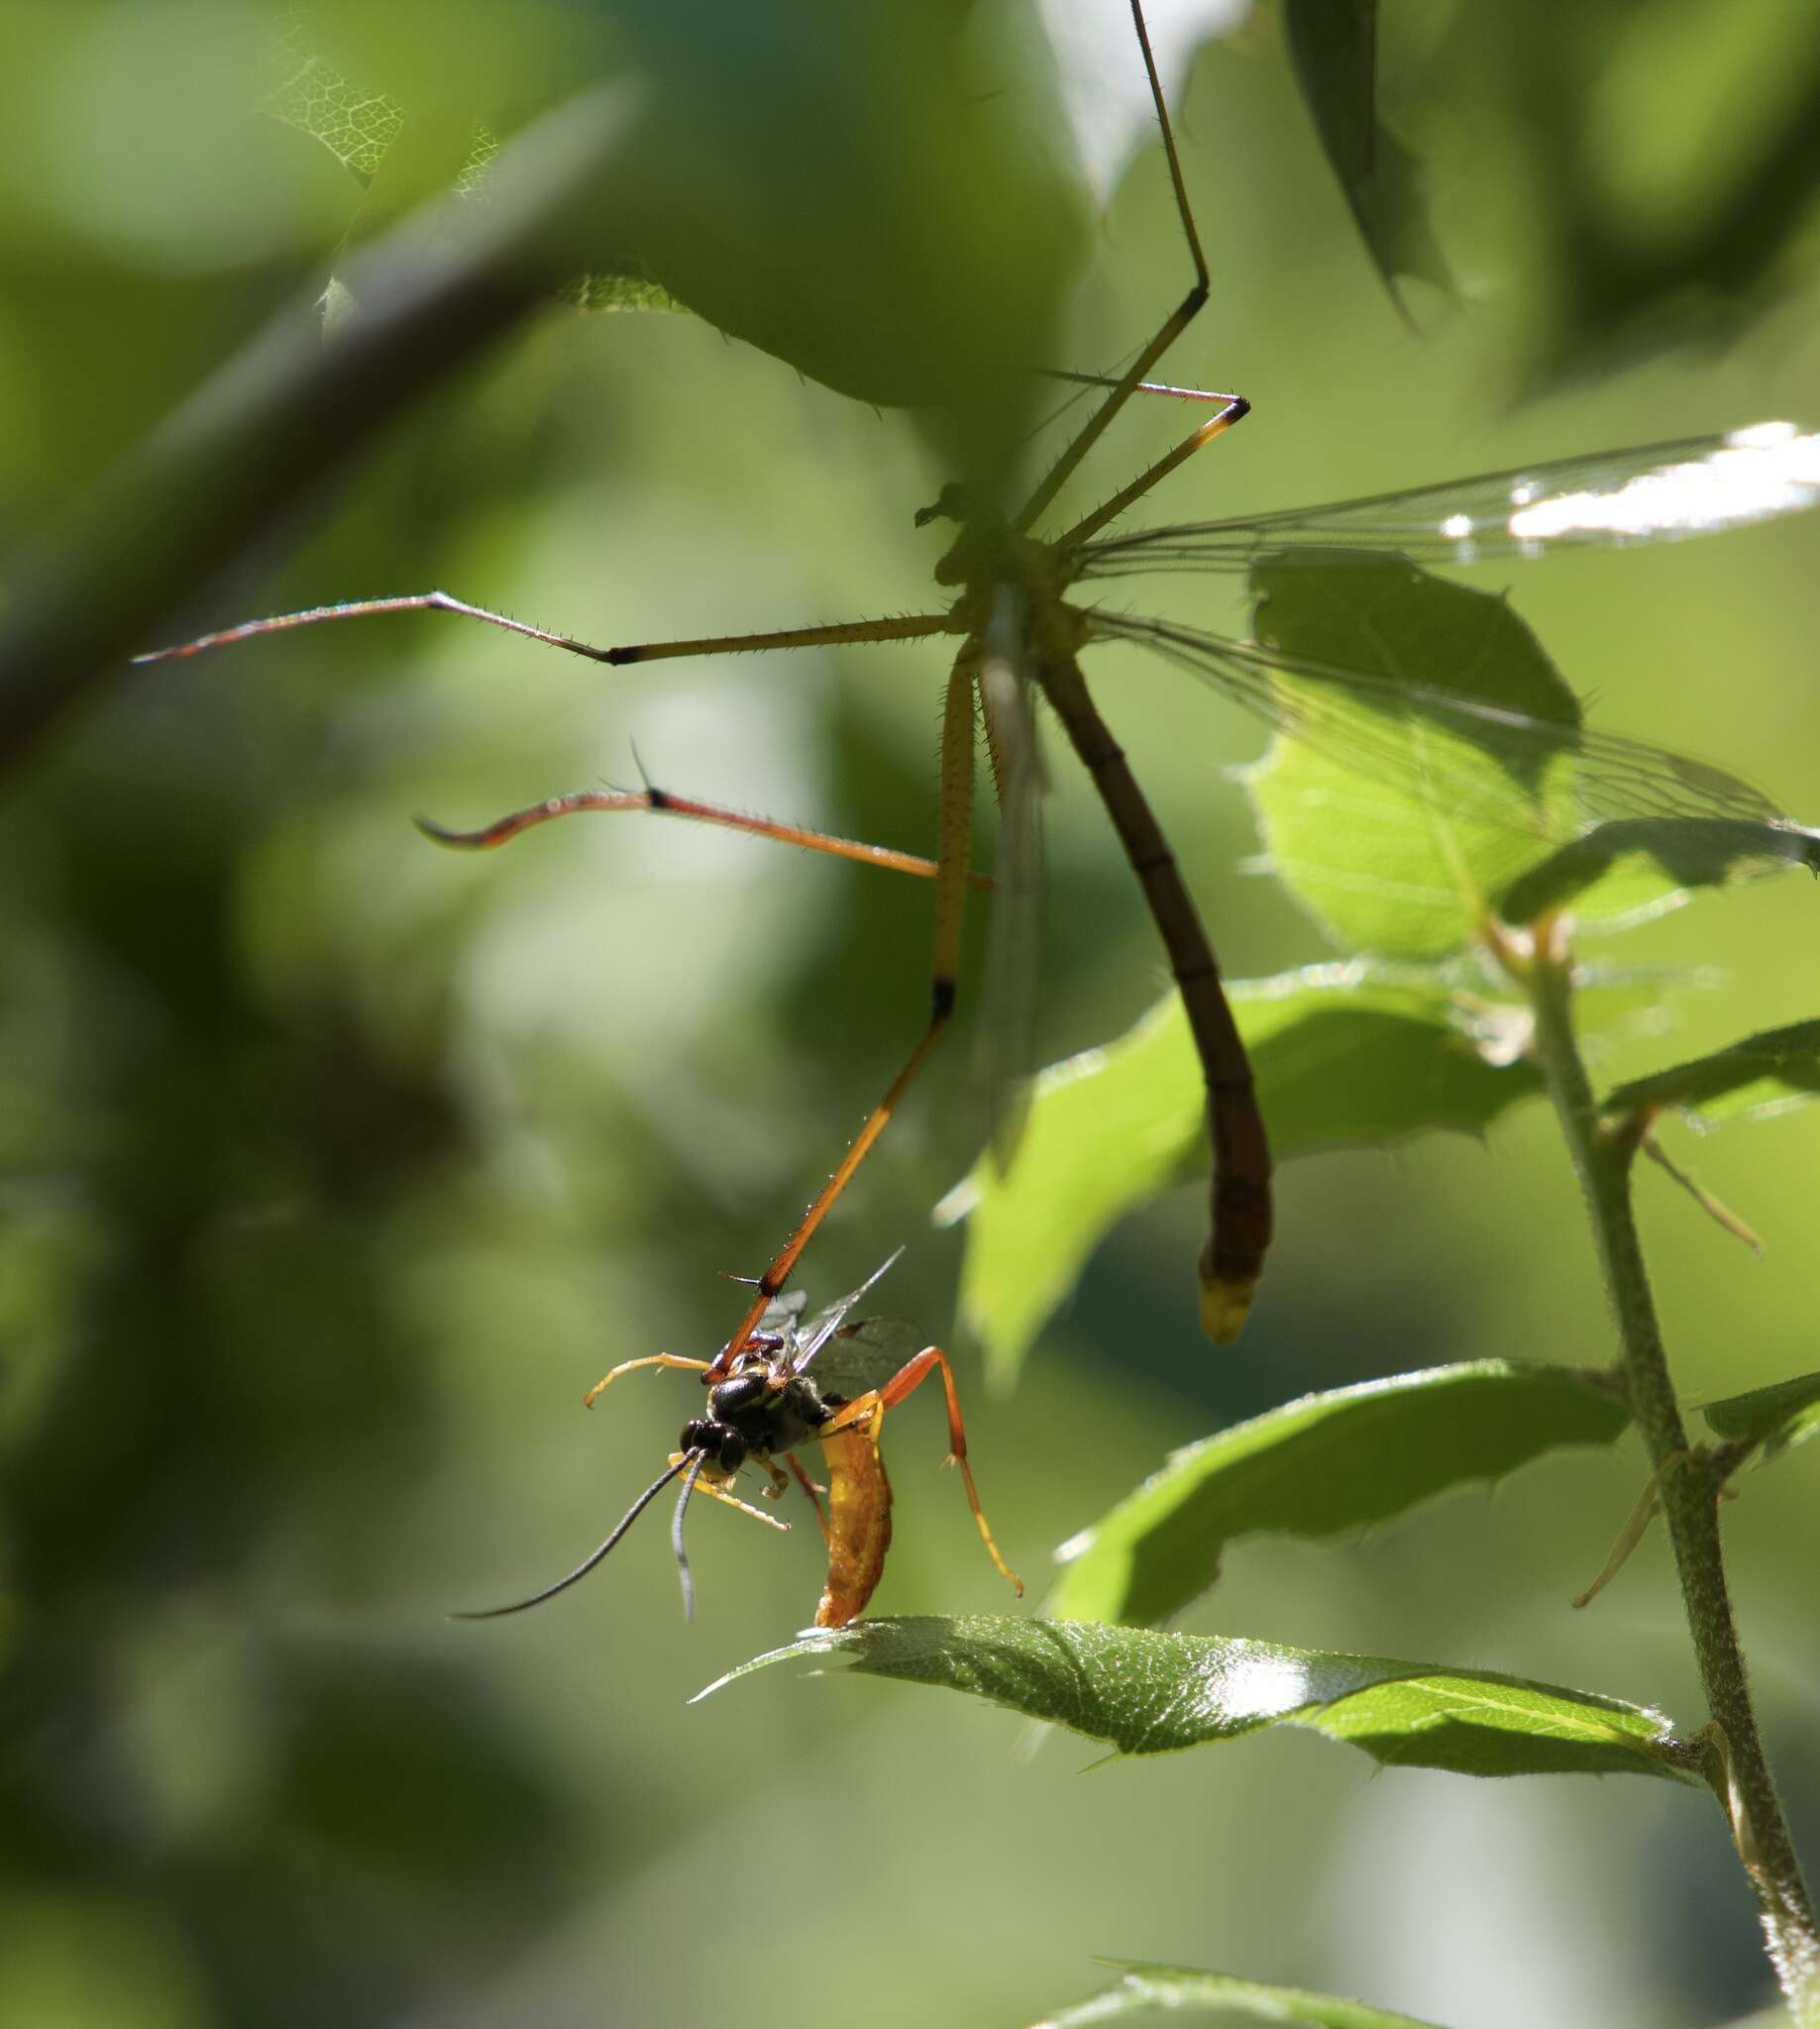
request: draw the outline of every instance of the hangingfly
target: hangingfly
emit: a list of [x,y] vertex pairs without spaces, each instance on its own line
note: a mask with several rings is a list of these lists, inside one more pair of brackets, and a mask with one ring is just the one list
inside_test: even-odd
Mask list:
[[[1087,689],[1077,658],[1098,639],[1125,638],[1182,664],[1272,723],[1370,771],[1409,767],[1408,742],[1385,737],[1373,714],[1440,727],[1502,767],[1518,756],[1503,817],[1531,831],[1661,812],[1764,825],[1774,809],[1737,779],[1652,748],[1519,710],[1148,619],[1070,604],[1067,588],[1152,567],[1218,569],[1387,550],[1453,564],[1541,553],[1559,544],[1619,545],[1708,532],[1804,508],[1820,496],[1820,440],[1777,425],[1324,507],[1117,535],[1105,532],[1159,481],[1248,413],[1242,397],[1197,394],[1215,413],[1098,508],[1046,541],[1031,534],[1124,403],[1138,391],[1185,394],[1146,379],[1208,300],[1209,278],[1139,3],[1130,7],[1193,281],[1021,504],[1008,512],[956,485],[921,516],[962,522],[935,573],[953,602],[910,617],[604,647],[530,626],[439,591],[355,601],[255,621],[142,659],[176,656],[322,620],[434,608],[480,620],[607,665],[748,651],[959,637],[945,692],[933,861],[911,864],[936,887],[928,1013],[920,1036],[821,1190],[763,1273],[747,1312],[709,1370],[721,1382],[766,1332],[768,1309],[931,1053],[956,1010],[962,921],[969,885],[976,728],[983,725],[1007,823],[993,937],[1012,959],[989,961],[989,977],[1016,980],[1030,944],[1020,908],[1039,772],[1030,756],[1029,699],[1039,692],[1055,711],[1106,804],[1168,954],[1202,1068],[1212,1161],[1209,1238],[1198,1260],[1202,1327],[1217,1341],[1237,1336],[1271,1237],[1270,1153],[1245,1050],[1226,999],[1214,948],[1156,818]],[[644,796],[557,798],[472,834],[434,830],[451,843],[496,844],[546,817],[589,808],[665,808],[902,868],[908,858],[646,792]],[[1468,783],[1476,812],[1497,799],[1482,770],[1468,767],[1451,786],[1444,771],[1423,773],[1424,791],[1444,796]],[[1527,795],[1522,770],[1538,760],[1573,778],[1563,797]],[[1784,857],[1808,857],[1807,834],[1788,829]]]
[[[945,1390],[951,1461],[959,1468],[972,1511],[993,1563],[1020,1595],[1021,1583],[1000,1553],[978,1499],[951,1368],[943,1352],[906,1320],[878,1317],[846,1323],[849,1313],[902,1254],[901,1248],[863,1283],[814,1318],[804,1319],[805,1301],[800,1291],[767,1306],[757,1330],[716,1380],[718,1363],[662,1353],[622,1362],[588,1393],[589,1405],[620,1375],[646,1366],[698,1372],[709,1385],[705,1415],[688,1420],[663,1473],[641,1494],[603,1543],[571,1572],[524,1600],[455,1617],[482,1620],[522,1611],[567,1590],[600,1563],[659,1493],[680,1477],[682,1488],[672,1529],[687,1617],[694,1617],[694,1586],[683,1536],[690,1496],[697,1490],[775,1527],[788,1527],[733,1495],[732,1483],[746,1464],[759,1464],[769,1475],[772,1498],[786,1490],[791,1479],[775,1462],[781,1455],[817,1508],[828,1551],[828,1572],[813,1624],[840,1627],[862,1614],[882,1574],[891,1536],[892,1493],[878,1444],[883,1418],[938,1369]],[[810,1441],[820,1443],[827,1475],[826,1510],[794,1451]]]

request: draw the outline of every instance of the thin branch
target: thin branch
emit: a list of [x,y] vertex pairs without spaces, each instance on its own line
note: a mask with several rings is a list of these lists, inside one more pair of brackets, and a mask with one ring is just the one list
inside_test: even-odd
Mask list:
[[54,720],[159,636],[168,615],[413,401],[545,302],[574,269],[634,124],[634,94],[613,86],[590,89],[543,120],[501,157],[484,205],[451,232],[445,208],[407,222],[350,263],[343,275],[358,308],[326,341],[314,302],[298,302],[280,314],[107,476],[57,537],[13,572],[0,647],[0,771],[21,761]]

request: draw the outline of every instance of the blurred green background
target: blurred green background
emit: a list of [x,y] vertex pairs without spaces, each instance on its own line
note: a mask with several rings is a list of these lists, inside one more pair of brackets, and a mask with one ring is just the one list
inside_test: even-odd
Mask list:
[[[1090,1988],[1095,1951],[1332,1987],[1461,2026],[1699,2024],[1767,1997],[1749,1899],[1711,1804],[1660,1785],[1385,1775],[1305,1734],[1080,1775],[1091,1755],[962,1700],[772,1673],[693,1710],[686,1697],[808,1619],[820,1573],[812,1530],[782,1541],[704,1504],[692,1524],[701,1614],[685,1628],[661,1522],[648,1520],[586,1588],[521,1621],[449,1623],[567,1569],[646,1482],[698,1398],[679,1377],[640,1378],[586,1417],[580,1393],[619,1357],[715,1346],[761,1265],[922,1022],[929,898],[918,885],[651,818],[578,819],[474,861],[434,851],[408,817],[472,824],[558,790],[636,780],[918,850],[929,844],[941,651],[880,649],[605,672],[439,615],[300,634],[122,681],[14,775],[0,809],[0,2025],[692,2023],[736,2011],[815,2022],[1016,2024]],[[1266,12],[1203,52],[1172,92],[1215,289],[1171,373],[1248,394],[1256,415],[1171,484],[1153,519],[1283,506],[1820,408],[1812,97],[1820,30],[1772,4],[1485,7],[1386,7],[1384,103],[1431,167],[1435,223],[1463,300],[1411,284],[1409,329],[1364,255]],[[924,434],[687,316],[553,312],[403,419],[358,470],[172,617],[172,634],[292,606],[433,586],[600,642],[919,610],[940,537],[910,518],[950,474]],[[274,13],[247,5],[0,7],[20,108],[0,139],[0,537],[19,554],[216,364],[414,189],[395,165],[370,187],[263,105]],[[1205,1199],[1187,1191],[1122,1228],[1005,1401],[958,1344],[976,1465],[1000,1539],[1040,1597],[1046,1555],[1179,1442],[1315,1386],[1480,1354],[1603,1361],[1610,1335],[1564,1154],[1538,1112],[1495,1134],[1288,1169],[1269,1282],[1238,1349],[1199,1339],[1191,1269]],[[1585,1617],[1564,1604],[1596,1571],[1644,1476],[1631,1443],[1332,1550],[1248,1543],[1192,1627],[1522,1671],[1701,1715],[1676,1593],[1658,1539]],[[1512,595],[1603,723],[1711,757],[1820,817],[1820,526],[1801,520],[1698,545],[1511,568]],[[1697,1400],[1813,1367],[1812,1117],[1702,1144],[1697,1170],[1769,1243],[1758,1263],[1650,1174],[1643,1208],[1680,1386]],[[1314,932],[1263,877],[1231,768],[1259,737],[1169,670],[1112,650],[1098,685],[1239,977],[1323,956]],[[1659,1019],[1600,1040],[1599,1076],[1621,1078],[1820,1008],[1820,901],[1793,879],[1706,901],[1609,947],[1675,976]],[[976,1153],[966,1044],[951,1043],[808,1258],[811,1291],[845,1289],[905,1241],[888,1305],[947,1334],[961,1235],[930,1230],[927,1210]],[[1042,1054],[1105,1040],[1161,992],[1162,958],[1097,802],[1055,753]],[[1811,1457],[1746,1482],[1728,1521],[1738,1606],[1798,1838],[1820,1852]],[[470,0],[456,11],[375,10],[445,113],[497,86],[520,116],[580,83],[607,11]],[[1104,367],[1143,340],[1188,280],[1159,158],[1146,147],[1091,228],[1054,357]],[[921,1400],[892,1421],[898,1531],[880,1611],[1004,1610]],[[1189,425],[1161,403],[1125,421],[1079,497],[1099,498]],[[1131,586],[1132,605],[1239,629],[1233,587]]]

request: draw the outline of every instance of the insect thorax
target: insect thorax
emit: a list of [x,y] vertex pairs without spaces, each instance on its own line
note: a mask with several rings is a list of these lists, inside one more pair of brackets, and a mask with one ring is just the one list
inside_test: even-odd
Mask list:
[[765,1459],[805,1442],[830,1420],[835,1408],[806,1376],[791,1373],[785,1365],[758,1358],[709,1391],[706,1418],[693,1420],[684,1427],[680,1448],[705,1450],[722,1471],[732,1471],[749,1458]]

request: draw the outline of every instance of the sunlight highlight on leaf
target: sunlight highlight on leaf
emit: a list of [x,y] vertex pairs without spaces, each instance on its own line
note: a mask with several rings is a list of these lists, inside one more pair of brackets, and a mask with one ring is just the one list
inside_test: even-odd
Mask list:
[[812,1633],[727,1672],[697,1695],[696,1702],[757,1670],[788,1659],[842,1660],[857,1672],[963,1691],[1136,1755],[1168,1753],[1238,1738],[1279,1723],[1303,1726],[1363,1750],[1381,1763],[1484,1775],[1636,1772],[1688,1782],[1690,1756],[1659,1713],[1621,1701],[1511,1676],[1386,1658],[1307,1651],[1254,1641],[1007,1617],[885,1618]]
[[1310,2029],[1435,2029],[1416,2018],[1339,1997],[1209,1972],[1155,1964],[1107,1959],[1098,1961],[1121,1972],[1116,1986],[1043,2019],[1031,2029],[1085,2029],[1088,2025],[1150,2012],[1218,2013],[1222,2020],[1243,2015],[1270,2022],[1310,2025]]

